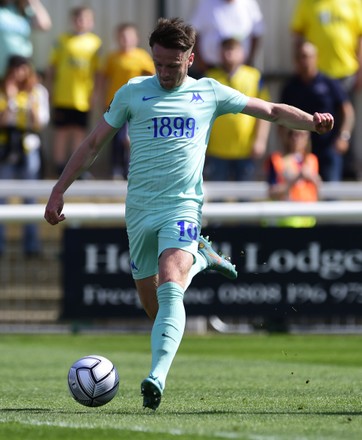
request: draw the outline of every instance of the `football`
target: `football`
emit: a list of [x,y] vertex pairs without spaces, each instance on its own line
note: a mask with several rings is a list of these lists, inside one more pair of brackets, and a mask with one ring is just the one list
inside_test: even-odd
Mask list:
[[77,360],[70,368],[68,375],[68,384],[71,395],[77,402],[85,406],[94,407],[105,405],[113,399],[117,392],[119,387],[119,378],[118,371],[110,360],[104,357],[97,355],[89,355]]

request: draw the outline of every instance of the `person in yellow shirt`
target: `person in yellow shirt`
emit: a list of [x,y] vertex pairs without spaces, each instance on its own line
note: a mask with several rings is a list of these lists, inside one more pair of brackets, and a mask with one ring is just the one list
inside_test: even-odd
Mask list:
[[362,85],[362,0],[298,0],[291,21],[291,29],[295,37],[296,43],[299,44],[301,39],[312,43],[318,49],[318,67],[321,72],[344,83],[347,92],[353,89],[361,89]]
[[[216,119],[212,128],[207,150],[205,180],[220,181],[234,180],[239,181],[249,181],[255,179],[256,161],[264,156],[266,150],[270,127],[270,123],[264,120],[257,120],[247,115],[239,113],[222,115]],[[266,100],[270,98],[268,91],[263,83],[261,72],[256,68],[243,64],[244,58],[244,53],[242,45],[239,41],[233,38],[228,38],[221,43],[222,66],[207,70],[206,76],[212,78],[249,96],[260,98]]]
[[69,157],[68,150],[68,143],[72,152],[85,136],[96,85],[96,76],[100,66],[99,52],[102,42],[99,36],[91,32],[94,26],[94,14],[91,8],[85,7],[75,7],[71,12],[72,31],[60,35],[51,51],[50,58],[50,66],[48,72],[48,85],[51,92],[52,120],[54,127],[54,136],[53,159],[56,173],[60,175]]
[[[153,75],[155,70],[152,58],[148,52],[139,46],[139,37],[138,30],[135,24],[131,23],[120,23],[115,30],[115,37],[117,48],[107,55],[102,70],[102,87],[105,98],[105,108],[107,108],[117,90],[131,79],[137,76]],[[112,178],[127,178],[129,158],[129,142],[127,126],[126,123],[113,139],[112,143],[111,162]]]

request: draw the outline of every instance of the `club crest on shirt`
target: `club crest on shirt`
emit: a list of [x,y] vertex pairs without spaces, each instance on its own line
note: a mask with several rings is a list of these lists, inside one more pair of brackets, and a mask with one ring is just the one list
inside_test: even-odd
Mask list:
[[198,93],[193,93],[192,98],[190,102],[193,103],[191,102],[198,103],[204,103],[204,101],[200,94]]

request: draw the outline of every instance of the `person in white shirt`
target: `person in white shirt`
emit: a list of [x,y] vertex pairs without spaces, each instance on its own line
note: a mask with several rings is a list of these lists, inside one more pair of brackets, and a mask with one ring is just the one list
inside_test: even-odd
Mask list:
[[245,54],[245,63],[249,65],[254,65],[256,52],[260,44],[261,38],[264,32],[264,20],[259,6],[256,0],[200,0],[190,19],[190,23],[193,25],[197,32],[197,44],[196,44],[198,64],[194,69],[200,76],[208,68],[221,64],[221,58],[220,45],[222,41],[228,38],[235,38],[243,43]]

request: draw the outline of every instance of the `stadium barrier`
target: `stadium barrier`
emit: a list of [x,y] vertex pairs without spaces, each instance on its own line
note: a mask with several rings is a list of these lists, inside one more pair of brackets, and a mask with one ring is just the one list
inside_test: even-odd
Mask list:
[[[266,182],[259,181],[257,182],[204,182],[204,189],[206,201],[231,199],[252,200],[264,200],[268,199],[268,187]],[[79,197],[84,198],[106,198],[110,199],[121,200],[125,198],[127,190],[127,182],[123,181],[97,180],[90,180],[84,181],[80,180],[73,183],[66,193],[67,198]],[[50,180],[34,180],[25,182],[20,180],[2,180],[0,187],[0,197],[30,197],[41,198],[48,197],[56,181]],[[320,188],[320,200],[362,200],[362,182],[323,182]]]
[[[314,203],[267,202],[219,203],[206,203],[203,208],[203,218],[205,223],[212,222],[239,223],[260,222],[264,220],[271,221],[281,218],[293,216],[314,216],[318,222],[338,223],[342,222],[346,223],[362,221],[362,202],[354,201],[327,201]],[[123,225],[125,221],[125,203],[69,203],[63,208],[69,225],[76,224],[98,223],[103,224],[109,223]],[[35,204],[33,205],[0,205],[0,221],[10,223],[28,223],[44,221],[44,204]]]
[[[321,201],[316,203],[296,203],[267,201],[267,186],[265,182],[205,182],[204,186],[206,202],[203,209],[203,217],[205,222],[213,221],[222,222],[250,222],[274,219],[291,216],[314,216],[318,221],[339,222],[359,222],[362,218],[362,182],[323,183],[320,191]],[[124,224],[124,217],[125,211],[124,202],[127,191],[127,183],[123,181],[76,181],[68,190],[65,195],[66,203],[65,212],[69,221],[83,224],[93,222],[106,223],[113,222]],[[23,181],[3,180],[0,189],[0,197],[33,197],[37,199],[43,199],[48,197],[55,182],[50,180],[36,181]],[[44,203],[25,205],[18,203],[14,203],[7,205],[0,205],[0,222],[19,223],[38,222],[43,221],[44,209]],[[225,200],[229,203],[214,202],[214,200]],[[73,201],[77,199],[82,199],[81,204]],[[241,203],[232,201],[236,199],[244,201]],[[96,201],[90,204],[88,200]]]
[[[95,225],[101,228],[124,225],[124,204],[126,193],[126,182],[100,181],[77,181],[70,187],[65,196],[66,203],[64,211],[68,221],[57,227],[52,227],[46,223],[43,217],[45,204],[55,181],[2,181],[0,188],[0,197],[9,197],[9,204],[0,206],[0,222],[17,230],[25,223],[36,222],[41,225],[44,248],[43,258],[38,261],[24,259],[21,252],[20,235],[16,232],[14,244],[2,258],[0,269],[1,284],[0,289],[0,324],[8,322],[57,322],[61,316],[61,311],[63,304],[62,272],[61,255],[63,255],[62,240],[64,228],[84,228]],[[317,203],[305,203],[273,202],[267,201],[267,185],[263,182],[230,183],[222,182],[205,182],[206,202],[203,209],[205,226],[216,225],[230,227],[254,224],[259,225],[265,219],[271,223],[278,218],[294,215],[301,216],[315,216],[319,223],[342,225],[341,234],[335,233],[332,237],[350,233],[349,223],[360,224],[362,217],[362,184],[345,182],[336,184],[323,184],[321,190],[322,201]],[[20,198],[32,196],[38,202],[33,205],[22,204]],[[347,282],[342,285],[348,286],[347,299],[356,292],[355,285]],[[360,234],[353,234],[357,248]],[[216,237],[221,238],[221,230]],[[241,198],[242,203],[234,202]],[[353,248],[353,239],[349,247]],[[219,202],[225,199],[228,203]]]

